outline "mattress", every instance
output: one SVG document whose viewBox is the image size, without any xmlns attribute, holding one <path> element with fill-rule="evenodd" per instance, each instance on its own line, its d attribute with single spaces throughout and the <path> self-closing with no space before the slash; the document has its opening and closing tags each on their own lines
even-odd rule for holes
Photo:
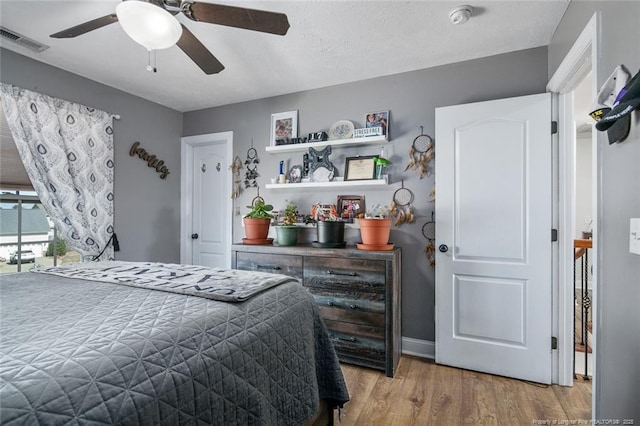
<svg viewBox="0 0 640 426">
<path fill-rule="evenodd" d="M 193 294 L 179 294 L 166 289 L 158 290 L 57 274 L 21 273 L 0 276 L 0 421 L 3 425 L 22 424 L 142 424 L 299 425 L 314 414 L 320 399 L 326 399 L 333 406 L 341 406 L 349 399 L 338 361 L 312 296 L 300 283 L 289 279 L 261 288 L 245 300 L 222 301 Z"/>
</svg>

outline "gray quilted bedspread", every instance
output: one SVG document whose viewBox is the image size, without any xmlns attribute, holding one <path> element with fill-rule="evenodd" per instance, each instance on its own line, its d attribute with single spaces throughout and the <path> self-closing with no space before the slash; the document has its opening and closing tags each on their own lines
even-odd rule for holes
<svg viewBox="0 0 640 426">
<path fill-rule="evenodd" d="M 25 424 L 59 425 L 66 424 L 136 424 L 296 425 L 305 421 L 316 411 L 319 398 L 326 398 L 336 405 L 347 402 L 348 396 L 337 359 L 311 295 L 297 282 L 286 283 L 265 291 L 243 303 L 228 303 L 197 297 L 106 283 L 29 273 L 0 276 L 0 423 L 4 425 Z"/>
</svg>

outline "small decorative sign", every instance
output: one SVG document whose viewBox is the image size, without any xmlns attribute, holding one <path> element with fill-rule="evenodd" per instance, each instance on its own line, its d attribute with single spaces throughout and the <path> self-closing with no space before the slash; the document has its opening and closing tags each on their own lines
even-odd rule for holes
<svg viewBox="0 0 640 426">
<path fill-rule="evenodd" d="M 138 156 L 141 159 L 147 162 L 148 167 L 153 168 L 159 173 L 161 179 L 166 179 L 169 173 L 169 169 L 164 165 L 164 161 L 158 160 L 156 156 L 149 153 L 143 148 L 139 147 L 140 143 L 139 141 L 135 141 L 132 145 L 128 154 L 132 157 Z"/>
<path fill-rule="evenodd" d="M 383 131 L 382 127 L 371 127 L 367 128 L 364 128 L 354 129 L 354 138 L 368 137 L 375 136 L 379 136 L 383 135 Z"/>
<path fill-rule="evenodd" d="M 321 132 L 309 133 L 308 136 L 308 141 L 311 142 L 315 142 L 326 141 L 328 138 L 328 134 L 323 131 L 319 131 Z"/>
</svg>

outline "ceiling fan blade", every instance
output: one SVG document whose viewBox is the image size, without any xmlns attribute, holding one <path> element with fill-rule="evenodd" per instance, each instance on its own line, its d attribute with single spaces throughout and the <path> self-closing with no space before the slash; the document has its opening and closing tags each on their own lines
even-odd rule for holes
<svg viewBox="0 0 640 426">
<path fill-rule="evenodd" d="M 86 33 L 110 24 L 118 21 L 117 15 L 114 13 L 78 25 L 64 30 L 54 34 L 50 35 L 50 37 L 55 38 L 72 38 Z"/>
<path fill-rule="evenodd" d="M 199 3 L 185 3 L 183 7 L 183 11 L 188 18 L 197 21 L 210 23 L 280 35 L 285 35 L 290 27 L 287 16 L 285 14 L 231 6 L 207 3 Z"/>
<path fill-rule="evenodd" d="M 225 69 L 224 65 L 212 54 L 209 51 L 183 24 L 182 27 L 183 30 L 181 38 L 177 42 L 178 47 L 182 50 L 207 74 L 216 74 Z"/>
</svg>

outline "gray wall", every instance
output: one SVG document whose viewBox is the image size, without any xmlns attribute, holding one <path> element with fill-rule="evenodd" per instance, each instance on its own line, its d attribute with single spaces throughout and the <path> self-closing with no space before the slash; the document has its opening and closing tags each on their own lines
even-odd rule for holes
<svg viewBox="0 0 640 426">
<path fill-rule="evenodd" d="M 597 261 L 598 269 L 598 281 L 595 389 L 596 398 L 595 415 L 599 419 L 634 419 L 637 425 L 640 421 L 640 310 L 638 304 L 640 297 L 640 256 L 629 253 L 629 218 L 640 217 L 640 114 L 637 110 L 632 117 L 632 129 L 627 141 L 609 147 L 604 133 L 599 136 L 597 153 L 598 159 L 598 172 L 599 220 L 596 242 L 599 253 Z M 640 67 L 640 2 L 622 1 L 578 2 L 574 1 L 569 6 L 549 46 L 549 76 L 550 78 L 595 11 L 601 10 L 601 26 L 597 86 L 602 85 L 616 65 L 624 64 L 634 75 Z"/>
<path fill-rule="evenodd" d="M 588 223 L 593 219 L 592 196 L 593 188 L 592 157 L 592 140 L 590 134 L 578 134 L 576 139 L 575 172 L 575 227 L 574 238 L 582 238 L 582 231 L 591 231 L 593 228 L 593 223 Z"/>
<path fill-rule="evenodd" d="M 414 205 L 419 217 L 415 224 L 402 226 L 392 230 L 391 241 L 403 249 L 403 281 L 402 314 L 403 336 L 434 341 L 434 270 L 428 267 L 424 253 L 427 241 L 421 234 L 422 225 L 430 219 L 434 206 L 427 199 L 434 182 L 434 175 L 420 180 L 416 172 L 403 172 L 408 160 L 408 150 L 422 125 L 426 134 L 434 135 L 434 108 L 439 107 L 544 92 L 547 81 L 547 48 L 538 48 L 385 77 L 243 103 L 184 113 L 184 136 L 215 132 L 234 131 L 234 153 L 244 161 L 252 140 L 261 160 L 258 169 L 261 175 L 257 182 L 262 187 L 277 174 L 279 161 L 283 160 L 290 165 L 301 164 L 303 152 L 277 155 L 265 153 L 264 147 L 268 145 L 271 113 L 299 110 L 299 134 L 304 135 L 314 131 L 327 130 L 335 122 L 342 119 L 351 120 L 361 127 L 367 112 L 390 110 L 390 141 L 384 155 L 394 163 L 390 170 L 392 185 L 383 189 L 370 190 L 344 189 L 341 194 L 365 195 L 367 206 L 377 203 L 388 204 L 401 181 L 416 194 Z M 283 208 L 285 199 L 295 202 L 301 210 L 308 211 L 312 203 L 320 201 L 335 203 L 338 193 L 334 190 L 292 191 L 285 193 L 273 190 L 262 189 L 260 194 L 277 208 Z M 345 149 L 335 149 L 330 159 L 343 173 L 345 156 L 372 155 L 379 153 L 379 146 Z M 234 224 L 234 241 L 239 241 L 243 236 L 240 218 L 255 195 L 255 189 L 249 189 L 237 200 Z M 359 239 L 359 230 L 348 230 L 346 238 L 350 243 Z M 314 239 L 311 230 L 301 237 L 308 241 Z"/>
<path fill-rule="evenodd" d="M 121 115 L 121 120 L 114 120 L 114 158 L 115 168 L 114 187 L 115 229 L 122 251 L 115 256 L 122 260 L 179 262 L 180 172 L 180 138 L 182 134 L 182 113 L 150 102 L 68 72 L 44 64 L 4 49 L 0 49 L 0 77 L 3 82 Z M 168 165 L 171 174 L 164 180 L 160 180 L 154 169 L 148 168 L 143 161 L 128 155 L 130 146 L 135 141 L 140 141 L 141 145 Z"/>
</svg>

